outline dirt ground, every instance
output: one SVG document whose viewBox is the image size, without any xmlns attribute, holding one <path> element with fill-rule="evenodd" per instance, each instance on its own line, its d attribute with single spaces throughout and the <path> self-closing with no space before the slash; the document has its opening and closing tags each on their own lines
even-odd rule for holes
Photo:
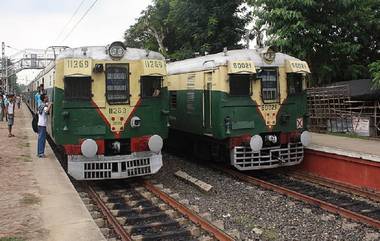
<svg viewBox="0 0 380 241">
<path fill-rule="evenodd" d="M 33 161 L 39 160 L 31 157 L 36 153 L 31 153 L 28 139 L 37 137 L 30 132 L 31 126 L 31 120 L 26 109 L 27 108 L 24 104 L 19 111 L 16 107 L 15 119 L 15 123 L 13 127 L 13 133 L 15 137 L 8 137 L 7 122 L 0 122 L 0 240 L 5 240 L 5 237 L 12 238 L 17 238 L 17 240 L 45 240 L 46 231 L 42 230 L 41 219 L 39 208 L 40 203 L 39 192 L 33 173 Z"/>
</svg>

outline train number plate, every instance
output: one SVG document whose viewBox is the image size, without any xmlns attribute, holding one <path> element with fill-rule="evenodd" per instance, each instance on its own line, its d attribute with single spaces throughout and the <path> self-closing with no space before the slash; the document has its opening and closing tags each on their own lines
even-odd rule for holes
<svg viewBox="0 0 380 241">
<path fill-rule="evenodd" d="M 65 75 L 79 74 L 90 75 L 91 75 L 92 70 L 91 67 L 91 60 L 87 59 L 65 59 L 64 62 L 64 69 Z"/>
<path fill-rule="evenodd" d="M 275 111 L 277 109 L 277 105 L 275 104 L 263 104 L 265 105 L 261 105 L 261 110 L 264 111 Z"/>
<path fill-rule="evenodd" d="M 127 112 L 127 108 L 125 107 L 111 107 L 113 108 L 109 108 L 109 114 L 126 114 Z"/>
</svg>

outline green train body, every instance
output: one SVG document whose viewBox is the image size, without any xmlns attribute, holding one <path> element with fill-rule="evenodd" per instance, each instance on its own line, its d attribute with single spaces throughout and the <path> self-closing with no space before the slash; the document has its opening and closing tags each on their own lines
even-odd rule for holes
<svg viewBox="0 0 380 241">
<path fill-rule="evenodd" d="M 169 146 L 178 147 L 195 153 L 201 158 L 227 161 L 240 170 L 247 170 L 271 168 L 298 164 L 302 161 L 304 150 L 302 142 L 307 145 L 310 140 L 310 134 L 306 131 L 306 95 L 305 91 L 306 83 L 305 77 L 309 70 L 307 63 L 285 54 L 274 52 L 271 48 L 250 50 L 234 50 L 216 54 L 204 56 L 168 64 L 169 113 L 169 121 L 170 125 L 168 142 Z"/>
<path fill-rule="evenodd" d="M 37 107 L 34 96 L 38 85 L 44 84 L 45 90 L 54 105 L 48 119 L 48 133 L 57 146 L 61 147 L 67 157 L 67 165 L 68 173 L 78 180 L 125 178 L 156 173 L 162 167 L 162 158 L 161 154 L 162 142 L 167 136 L 168 93 L 164 77 L 166 73 L 166 64 L 161 54 L 138 49 L 127 48 L 120 42 L 115 42 L 109 46 L 101 47 L 67 48 L 58 55 L 55 61 L 42 71 L 29 86 L 27 101 L 31 109 L 35 112 Z"/>
</svg>

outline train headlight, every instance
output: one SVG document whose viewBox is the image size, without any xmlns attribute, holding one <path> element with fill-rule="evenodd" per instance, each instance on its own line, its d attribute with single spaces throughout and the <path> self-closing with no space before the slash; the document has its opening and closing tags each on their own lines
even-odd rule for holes
<svg viewBox="0 0 380 241">
<path fill-rule="evenodd" d="M 307 131 L 303 131 L 300 138 L 301 140 L 301 144 L 302 142 L 303 146 L 307 146 L 310 145 L 312 137 L 311 138 L 311 133 Z"/>
<path fill-rule="evenodd" d="M 114 42 L 109 46 L 109 47 L 108 51 L 111 58 L 116 59 L 120 59 L 124 56 L 126 48 L 124 44 L 122 42 L 118 41 Z"/>
<path fill-rule="evenodd" d="M 265 137 L 266 141 L 268 141 L 274 144 L 277 143 L 278 139 L 276 135 L 268 135 Z"/>
<path fill-rule="evenodd" d="M 95 156 L 98 150 L 98 146 L 96 142 L 92 139 L 86 139 L 81 145 L 81 151 L 84 156 L 88 158 L 91 158 Z"/>
<path fill-rule="evenodd" d="M 250 146 L 252 150 L 252 151 L 257 152 L 261 150 L 263 146 L 263 140 L 261 136 L 259 135 L 255 135 L 251 137 L 250 142 Z"/>
<path fill-rule="evenodd" d="M 139 117 L 135 116 L 131 118 L 130 124 L 132 128 L 140 127 L 141 125 L 141 119 Z"/>
<path fill-rule="evenodd" d="M 154 135 L 150 137 L 148 143 L 149 148 L 152 152 L 159 153 L 161 150 L 163 146 L 163 139 L 158 135 Z"/>
</svg>

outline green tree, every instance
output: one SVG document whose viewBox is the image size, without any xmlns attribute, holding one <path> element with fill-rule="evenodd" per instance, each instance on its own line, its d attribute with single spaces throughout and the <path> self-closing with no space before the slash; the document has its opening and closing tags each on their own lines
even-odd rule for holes
<svg viewBox="0 0 380 241">
<path fill-rule="evenodd" d="M 380 90 L 380 60 L 379 60 L 375 62 L 374 62 L 369 65 L 369 69 L 372 77 L 373 88 L 379 88 Z"/>
<path fill-rule="evenodd" d="M 125 35 L 125 40 L 128 46 L 147 48 L 153 50 L 158 50 L 162 53 L 174 59 L 182 59 L 192 57 L 195 51 L 202 53 L 207 52 L 212 53 L 221 51 L 223 47 L 232 48 L 238 48 L 242 46 L 238 44 L 244 32 L 244 28 L 248 19 L 243 15 L 244 9 L 239 8 L 244 0 L 232 0 L 228 1 L 216 0 L 203 1 L 199 0 L 154 0 L 153 5 L 149 6 L 146 10 L 142 12 L 142 16 L 138 18 L 136 23 L 126 30 Z"/>
<path fill-rule="evenodd" d="M 166 23 L 166 20 L 168 16 L 170 7 L 169 5 L 170 1 L 168 0 L 155 0 L 153 5 L 148 6 L 146 10 L 142 11 L 141 16 L 137 20 L 137 22 L 125 31 L 125 41 L 127 46 L 155 50 L 160 51 L 162 54 L 167 55 L 166 50 L 167 49 L 164 42 L 166 37 L 168 33 L 168 27 Z"/>
<path fill-rule="evenodd" d="M 325 0 L 281 0 L 277 1 L 267 0 L 247 0 L 254 8 L 253 15 L 257 18 L 256 27 L 263 27 L 267 28 L 268 43 L 278 46 L 282 51 L 306 60 L 309 64 L 313 73 L 313 79 L 317 85 L 338 81 L 369 77 L 368 64 L 380 58 L 380 0 L 337 0 L 333 1 Z"/>
</svg>

